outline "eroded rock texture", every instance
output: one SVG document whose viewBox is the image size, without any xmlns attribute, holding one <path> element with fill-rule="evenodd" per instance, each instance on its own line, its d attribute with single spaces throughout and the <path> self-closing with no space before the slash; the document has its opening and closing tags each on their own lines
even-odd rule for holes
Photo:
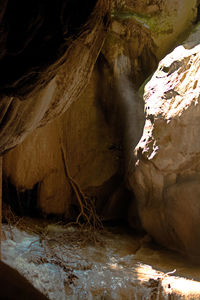
<svg viewBox="0 0 200 300">
<path fill-rule="evenodd" d="M 110 1 L 105 0 L 91 1 L 78 10 L 76 5 L 80 1 L 60 1 L 52 6 L 47 2 L 45 6 L 41 1 L 31 2 L 30 6 L 25 1 L 21 1 L 23 9 L 17 4 L 16 10 L 14 15 L 16 19 L 11 15 L 16 5 L 11 1 L 6 1 L 2 4 L 1 25 L 2 34 L 1 35 L 1 45 L 2 49 L 0 61 L 1 74 L 0 79 L 1 90 L 0 93 L 1 97 L 0 106 L 1 115 L 0 124 L 0 154 L 20 143 L 25 137 L 37 127 L 47 124 L 51 120 L 65 111 L 73 101 L 75 101 L 87 84 L 91 75 L 92 70 L 104 40 L 109 21 Z M 20 19 L 20 14 L 24 16 L 27 11 L 27 20 Z M 22 97 L 26 101 L 21 101 Z M 16 11 L 20 13 L 17 15 Z"/>
<path fill-rule="evenodd" d="M 97 196 L 106 191 L 101 187 L 114 176 L 118 168 L 118 153 L 115 154 L 112 146 L 114 139 L 101 110 L 100 106 L 96 105 L 98 75 L 96 70 L 93 75 L 88 87 L 84 94 L 73 104 L 70 107 L 64 115 L 50 124 L 40 129 L 38 129 L 32 134 L 20 145 L 15 149 L 7 154 L 4 159 L 4 173 L 17 188 L 20 191 L 33 188 L 39 182 L 38 195 L 38 204 L 44 213 L 64 214 L 67 216 L 70 212 L 69 206 L 72 200 L 72 189 L 70 183 L 71 178 L 76 182 L 81 190 L 91 196 Z M 113 192 L 114 188 L 107 183 L 108 195 Z M 113 177 L 113 181 L 119 183 L 119 179 Z M 65 171 L 65 166 L 67 169 L 67 175 Z"/>
<path fill-rule="evenodd" d="M 4 174 L 19 191 L 31 190 L 38 184 L 37 197 L 38 205 L 43 212 L 48 213 L 71 215 L 70 205 L 74 203 L 74 191 L 70 189 L 70 177 L 75 181 L 82 192 L 94 200 L 98 211 L 106 217 L 125 217 L 130 199 L 129 193 L 125 187 L 124 180 L 125 164 L 123 156 L 125 152 L 123 148 L 134 148 L 141 136 L 144 119 L 142 105 L 139 101 L 133 82 L 140 72 L 139 80 L 135 83 L 137 87 L 145 77 L 138 69 L 133 68 L 134 63 L 131 54 L 134 46 L 133 39 L 140 44 L 140 34 L 144 29 L 146 37 L 141 47 L 147 51 L 152 59 L 152 69 L 156 63 L 154 55 L 151 51 L 151 41 L 142 25 L 139 30 L 135 33 L 130 42 L 126 42 L 126 34 L 121 41 L 120 53 L 118 47 L 121 35 L 114 33 L 118 40 L 112 43 L 112 30 L 98 60 L 90 82 L 84 94 L 73 104 L 69 107 L 69 101 L 66 105 L 68 109 L 64 115 L 49 125 L 35 131 L 25 142 L 5 156 L 4 163 Z M 54 105 L 50 111 L 49 119 L 53 118 L 57 111 L 61 112 L 63 107 Z M 136 60 L 141 59 L 141 50 L 136 47 L 135 54 Z M 65 75 L 60 80 L 60 91 L 62 94 L 65 81 Z M 51 87 L 52 81 L 47 89 L 43 90 L 44 95 L 51 94 Z M 131 119 L 133 121 L 131 133 L 124 136 L 125 131 L 129 132 Z M 64 169 L 66 164 L 69 175 L 65 175 Z M 64 151 L 64 166 L 61 151 L 61 147 Z M 31 158 L 33 162 L 29 163 L 30 153 L 34 153 Z M 71 70 L 71 77 L 75 75 Z M 77 73 L 81 71 L 78 68 Z"/>
<path fill-rule="evenodd" d="M 135 192 L 140 216 L 143 228 L 148 232 L 160 243 L 170 248 L 178 250 L 191 256 L 199 256 L 200 250 L 200 143 L 199 135 L 200 121 L 200 107 L 199 98 L 200 90 L 199 85 L 200 71 L 200 45 L 194 46 L 199 41 L 199 28 L 183 46 L 178 47 L 161 61 L 157 70 L 150 81 L 146 86 L 144 96 L 146 108 L 146 120 L 143 135 L 137 147 L 137 161 L 135 173 L 130 178 L 130 182 Z"/>
<path fill-rule="evenodd" d="M 114 9 L 113 13 L 116 18 L 129 25 L 126 28 L 123 33 L 127 32 L 131 25 L 131 21 L 135 20 L 139 25 L 132 27 L 131 33 L 127 34 L 127 39 L 134 35 L 137 31 L 139 26 L 144 27 L 156 46 L 153 52 L 157 59 L 159 60 L 176 45 L 189 33 L 197 16 L 197 7 L 198 1 L 194 0 L 190 1 L 184 0 L 185 1 L 175 0 L 117 0 L 113 2 Z M 135 43 L 135 47 L 139 47 L 141 52 L 144 39 L 144 32 L 140 37 L 140 44 Z M 149 67 L 153 63 L 149 60 Z M 143 50 L 147 52 L 148 46 Z M 147 61 L 149 58 L 147 55 L 146 57 Z"/>
<path fill-rule="evenodd" d="M 60 0 L 48 2 L 35 0 L 27 2 L 23 0 L 19 2 L 11 1 L 1 1 L 1 13 L 0 18 L 1 32 L 0 45 L 1 49 L 0 60 L 0 66 L 1 70 L 0 79 L 0 96 L 11 96 L 24 98 L 45 86 L 57 73 L 58 69 L 66 60 L 66 50 L 75 39 L 85 30 L 92 28 L 90 24 L 85 25 L 95 6 L 98 0 L 89 0 L 84 3 L 78 0 L 72 1 L 69 0 L 65 1 Z M 83 30 L 83 25 L 86 28 Z"/>
<path fill-rule="evenodd" d="M 20 192 L 36 188 L 36 203 L 43 213 L 52 214 L 63 214 L 67 217 L 71 215 L 71 207 L 78 205 L 72 182 L 74 181 L 80 192 L 93 201 L 98 211 L 106 218 L 125 217 L 130 208 L 130 201 L 133 197 L 127 189 L 124 179 L 128 172 L 130 185 L 137 198 L 139 213 L 144 228 L 161 243 L 184 252 L 192 241 L 185 238 L 186 228 L 190 228 L 189 222 L 183 230 L 181 220 L 179 225 L 175 224 L 182 213 L 176 213 L 181 202 L 162 199 L 169 193 L 172 200 L 173 191 L 167 187 L 175 185 L 175 193 L 183 188 L 179 186 L 187 177 L 192 178 L 188 167 L 193 156 L 196 163 L 198 154 L 198 143 L 188 143 L 190 129 L 194 139 L 198 134 L 193 129 L 192 121 L 198 123 L 197 110 L 192 99 L 197 96 L 198 72 L 195 61 L 198 56 L 197 48 L 188 52 L 181 47 L 176 50 L 176 58 L 172 57 L 165 67 L 165 59 L 154 76 L 145 95 L 147 110 L 147 118 L 145 126 L 144 136 L 138 147 L 138 157 L 132 155 L 135 147 L 142 134 L 144 118 L 141 103 L 136 92 L 141 83 L 154 71 L 159 60 L 169 49 L 176 44 L 180 35 L 190 29 L 197 15 L 197 1 L 113 1 L 111 25 L 99 57 L 97 49 L 100 49 L 105 34 L 102 16 L 106 15 L 108 7 L 103 5 L 108 2 L 102 0 L 98 3 L 102 13 L 90 34 L 79 37 L 68 53 L 69 57 L 56 76 L 37 97 L 29 99 L 30 106 L 24 106 L 21 114 L 21 106 L 24 102 L 14 99 L 13 108 L 16 117 L 12 118 L 14 126 L 2 127 L 2 151 L 19 143 L 29 132 L 34 131 L 23 143 L 4 156 L 4 175 Z M 98 57 L 92 77 L 87 88 L 82 96 L 78 97 L 87 83 L 92 67 Z M 135 223 L 135 207 L 130 216 L 130 222 Z M 64 114 L 45 127 L 46 123 L 64 112 Z M 134 172 L 135 159 L 138 160 L 136 171 Z M 190 81 L 191 76 L 195 76 L 195 80 Z M 34 130 L 38 125 L 44 127 Z M 167 201 L 171 202 L 169 206 L 165 205 Z M 177 208 L 169 208 L 175 204 Z M 198 181 L 196 176 L 193 184 Z M 192 51 L 197 51 L 196 57 Z M 168 222 L 168 217 L 174 220 Z M 16 109 L 16 102 L 20 109 Z M 11 138 L 6 133 L 10 132 Z"/>
</svg>

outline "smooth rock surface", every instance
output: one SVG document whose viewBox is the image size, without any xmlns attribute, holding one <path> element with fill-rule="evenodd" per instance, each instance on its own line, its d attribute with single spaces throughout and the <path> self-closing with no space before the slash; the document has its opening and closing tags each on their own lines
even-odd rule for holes
<svg viewBox="0 0 200 300">
<path fill-rule="evenodd" d="M 0 264 L 0 281 L 1 293 L 0 298 L 3 300 L 28 300 L 26 299 L 35 300 L 48 300 L 48 298 L 44 296 L 41 292 L 33 287 L 30 282 L 26 279 L 18 272 L 17 271 L 1 261 Z"/>
<path fill-rule="evenodd" d="M 78 202 L 75 190 L 71 188 L 71 183 L 76 185 L 81 194 L 93 201 L 98 212 L 106 218 L 122 218 L 126 216 L 131 195 L 125 187 L 124 176 L 130 160 L 130 149 L 134 149 L 141 136 L 144 122 L 144 115 L 143 102 L 138 95 L 130 77 L 130 61 L 125 56 L 121 56 L 117 62 L 114 76 L 112 69 L 108 68 L 102 57 L 98 60 L 87 88 L 79 99 L 71 105 L 63 115 L 44 127 L 37 129 L 19 146 L 4 155 L 4 164 L 3 169 L 4 177 L 12 183 L 19 192 L 33 189 L 37 183 L 36 201 L 39 208 L 44 214 L 63 214 L 67 217 L 71 215 L 70 206 Z"/>
<path fill-rule="evenodd" d="M 70 206 L 75 195 L 70 183 L 71 179 L 75 182 L 80 190 L 85 194 L 90 197 L 96 198 L 97 206 L 104 208 L 108 199 L 115 191 L 118 188 L 119 180 L 117 175 L 119 167 L 118 150 L 111 147 L 116 141 L 111 129 L 105 120 L 101 106 L 97 104 L 98 92 L 97 84 L 98 80 L 97 69 L 93 74 L 92 78 L 86 90 L 80 98 L 59 118 L 47 125 L 38 129 L 32 134 L 20 145 L 8 153 L 4 157 L 4 174 L 15 187 L 18 191 L 29 190 L 39 183 L 37 194 L 37 200 L 39 208 L 46 214 L 65 214 L 66 218 L 70 213 Z M 104 204 L 98 202 L 98 198 L 103 199 Z M 113 211 L 110 207 L 109 212 Z M 111 186 L 108 185 L 111 180 Z"/>
</svg>

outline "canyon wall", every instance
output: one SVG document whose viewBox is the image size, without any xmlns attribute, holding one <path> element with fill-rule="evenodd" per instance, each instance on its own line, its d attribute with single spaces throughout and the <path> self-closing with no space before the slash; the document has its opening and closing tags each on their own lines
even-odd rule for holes
<svg viewBox="0 0 200 300">
<path fill-rule="evenodd" d="M 197 1 L 177 1 L 165 0 L 139 1 L 117 0 L 112 2 L 110 26 L 105 39 L 104 25 L 100 17 L 86 41 L 87 47 L 77 42 L 77 49 L 73 49 L 73 56 L 79 59 L 73 65 L 67 60 L 55 77 L 40 93 L 29 101 L 11 100 L 24 105 L 24 113 L 19 115 L 14 105 L 15 114 L 25 126 L 20 135 L 18 130 L 22 125 L 2 127 L 6 141 L 2 143 L 2 152 L 26 138 L 23 143 L 4 155 L 3 160 L 4 181 L 21 194 L 34 190 L 35 204 L 43 215 L 61 215 L 68 219 L 73 218 L 80 209 L 76 191 L 91 202 L 103 219 L 128 219 L 131 226 L 138 227 L 137 221 L 155 239 L 166 246 L 196 256 L 199 252 L 198 213 L 199 209 L 198 198 L 199 182 L 198 103 L 198 85 L 199 51 L 198 26 L 191 35 L 198 17 Z M 26 102 L 33 108 L 37 106 L 37 111 L 27 114 Z M 145 85 L 144 102 L 138 94 L 139 86 L 141 95 Z M 25 196 L 16 200 L 27 202 Z M 97 51 L 106 38 L 101 52 Z M 90 74 L 95 60 L 96 63 L 90 79 Z M 178 47 L 163 59 L 176 45 Z M 12 139 L 8 134 L 12 128 Z M 146 116 L 142 105 L 145 104 Z M 105 12 L 103 8 L 101 17 Z"/>
</svg>

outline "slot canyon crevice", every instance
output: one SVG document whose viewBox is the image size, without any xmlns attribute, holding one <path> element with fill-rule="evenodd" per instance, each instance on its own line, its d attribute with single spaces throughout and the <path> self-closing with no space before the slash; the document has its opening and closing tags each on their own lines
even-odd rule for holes
<svg viewBox="0 0 200 300">
<path fill-rule="evenodd" d="M 139 299 L 200 299 L 200 153 L 199 131 L 200 125 L 199 81 L 200 53 L 199 1 L 175 0 L 59 0 L 55 1 L 37 0 L 0 0 L 0 150 L 2 165 L 2 258 L 0 264 L 0 299 L 49 299 L 54 300 L 77 299 L 106 299 L 110 300 Z"/>
</svg>

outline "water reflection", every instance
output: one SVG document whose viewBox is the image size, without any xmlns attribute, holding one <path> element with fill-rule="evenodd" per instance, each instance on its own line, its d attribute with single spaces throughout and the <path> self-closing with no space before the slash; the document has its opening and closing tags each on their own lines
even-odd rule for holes
<svg viewBox="0 0 200 300">
<path fill-rule="evenodd" d="M 104 232 L 97 233 L 97 243 L 84 242 L 84 235 L 88 235 L 87 231 L 80 236 L 79 228 L 70 227 L 66 228 L 62 226 L 54 225 L 42 225 L 39 231 L 33 230 L 33 233 L 22 231 L 13 226 L 9 226 L 4 224 L 3 229 L 5 238 L 2 243 L 2 252 L 3 260 L 16 268 L 30 280 L 32 281 L 35 286 L 48 295 L 50 299 L 62 300 L 69 299 L 109 299 L 113 300 L 140 299 L 171 299 L 199 299 L 200 297 L 200 268 L 186 263 L 185 260 L 176 254 L 159 248 L 145 238 L 131 235 L 120 230 L 118 231 L 110 229 Z"/>
</svg>

